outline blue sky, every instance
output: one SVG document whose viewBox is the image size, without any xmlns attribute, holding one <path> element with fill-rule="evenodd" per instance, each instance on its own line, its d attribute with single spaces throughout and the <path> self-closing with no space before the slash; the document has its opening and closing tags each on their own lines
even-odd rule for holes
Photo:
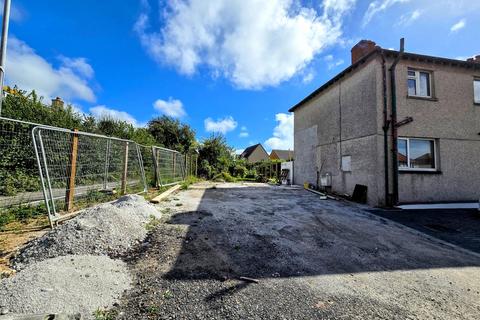
<svg viewBox="0 0 480 320">
<path fill-rule="evenodd" d="M 199 140 L 215 132 L 225 133 L 230 144 L 239 150 L 259 141 L 269 148 L 293 148 L 293 117 L 287 113 L 289 108 L 323 83 L 348 66 L 351 46 L 361 39 L 371 39 L 384 48 L 397 48 L 400 37 L 406 37 L 406 51 L 439 56 L 464 59 L 480 53 L 478 34 L 480 27 L 480 1 L 380 0 L 369 1 L 341 0 L 306 1 L 292 0 L 178 0 L 174 1 L 138 0 L 107 1 L 81 0 L 12 0 L 13 7 L 6 70 L 8 84 L 37 90 L 48 100 L 58 95 L 83 112 L 99 116 L 109 114 L 140 126 L 156 115 L 168 114 L 190 124 L 196 131 Z"/>
</svg>

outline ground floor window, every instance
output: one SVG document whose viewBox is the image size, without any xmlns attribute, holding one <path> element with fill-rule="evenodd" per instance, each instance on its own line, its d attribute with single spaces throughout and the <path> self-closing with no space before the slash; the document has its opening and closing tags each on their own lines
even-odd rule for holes
<svg viewBox="0 0 480 320">
<path fill-rule="evenodd" d="M 408 170 L 436 170 L 435 147 L 435 140 L 431 139 L 405 138 L 398 138 L 398 163 L 399 169 Z"/>
</svg>

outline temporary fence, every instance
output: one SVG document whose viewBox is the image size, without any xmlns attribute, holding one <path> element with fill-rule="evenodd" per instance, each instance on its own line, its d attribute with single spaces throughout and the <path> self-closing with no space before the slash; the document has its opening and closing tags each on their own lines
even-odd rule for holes
<svg viewBox="0 0 480 320">
<path fill-rule="evenodd" d="M 72 130 L 39 126 L 32 129 L 32 139 L 34 144 L 40 177 L 50 222 L 54 222 L 60 218 L 59 211 L 69 212 L 77 210 L 82 201 L 92 202 L 96 199 L 108 198 L 109 195 L 141 192 L 147 189 L 140 150 L 137 145 L 132 141 Z"/>
<path fill-rule="evenodd" d="M 193 172 L 192 163 L 196 161 L 196 157 L 182 154 L 176 151 L 164 148 L 142 146 L 132 141 L 107 136 L 48 126 L 5 118 L 0 118 L 0 229 L 7 221 L 7 215 L 16 214 L 26 208 L 39 214 L 47 214 L 51 225 L 62 217 L 60 213 L 71 212 L 92 204 L 109 200 L 120 194 L 145 192 L 150 187 L 165 186 L 181 182 Z M 12 207 L 16 207 L 12 212 Z"/>
</svg>

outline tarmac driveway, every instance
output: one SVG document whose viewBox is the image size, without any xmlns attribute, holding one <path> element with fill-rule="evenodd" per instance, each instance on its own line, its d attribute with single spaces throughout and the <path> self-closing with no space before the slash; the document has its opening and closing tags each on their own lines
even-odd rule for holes
<svg viewBox="0 0 480 320">
<path fill-rule="evenodd" d="M 383 219 L 373 217 L 363 211 L 361 207 L 333 200 L 320 200 L 318 196 L 303 190 L 257 184 L 220 184 L 213 188 L 211 184 L 205 183 L 180 192 L 158 206 L 163 211 L 165 223 L 157 224 L 147 241 L 126 257 L 136 280 L 133 290 L 125 293 L 117 309 L 122 319 L 480 319 L 480 258 L 444 245 Z M 252 278 L 255 282 L 240 277 Z"/>
</svg>

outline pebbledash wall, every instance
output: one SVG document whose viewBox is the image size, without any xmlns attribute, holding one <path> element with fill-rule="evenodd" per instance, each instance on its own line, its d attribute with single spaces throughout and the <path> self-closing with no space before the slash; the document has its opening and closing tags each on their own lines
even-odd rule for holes
<svg viewBox="0 0 480 320">
<path fill-rule="evenodd" d="M 372 206 L 382 206 L 386 204 L 385 190 L 383 88 L 382 53 L 386 59 L 388 118 L 391 113 L 391 94 L 388 69 L 392 64 L 398 52 L 375 47 L 357 62 L 291 109 L 294 114 L 294 147 L 296 151 L 294 184 L 311 183 L 318 186 L 321 174 L 332 174 L 332 191 L 351 194 L 356 184 L 366 185 L 368 189 L 367 201 Z M 414 120 L 398 128 L 398 137 L 433 139 L 435 146 L 436 169 L 432 170 L 398 170 L 398 189 L 399 203 L 458 201 L 478 201 L 480 194 L 480 105 L 474 104 L 473 80 L 480 77 L 480 62 L 466 62 L 409 54 L 405 54 L 396 67 L 397 105 L 397 122 L 410 117 Z M 432 99 L 423 99 L 407 97 L 407 77 L 409 68 L 428 71 L 431 75 Z M 388 134 L 389 190 L 393 190 L 391 124 Z M 342 157 L 350 159 L 350 166 L 342 168 Z"/>
</svg>

